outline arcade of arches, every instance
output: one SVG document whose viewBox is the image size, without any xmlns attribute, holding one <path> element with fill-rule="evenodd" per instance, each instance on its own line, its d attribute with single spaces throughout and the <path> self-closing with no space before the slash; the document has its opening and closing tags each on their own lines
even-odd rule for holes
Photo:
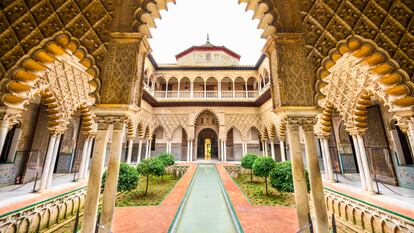
<svg viewBox="0 0 414 233">
<path fill-rule="evenodd" d="M 316 233 L 330 232 L 332 213 L 336 216 L 338 232 L 414 232 L 414 82 L 414 2 L 410 0 L 345 0 L 341 1 L 319 0 L 240 0 L 259 22 L 258 28 L 263 30 L 262 37 L 266 42 L 259 60 L 252 66 L 239 65 L 240 55 L 223 46 L 217 46 L 209 42 L 193 46 L 177 55 L 177 64 L 158 64 L 151 54 L 150 33 L 160 15 L 175 0 L 155 0 L 91 1 L 63 0 L 13 1 L 0 1 L 0 186 L 0 232 L 36 232 L 57 219 L 66 218 L 66 211 L 83 208 L 82 233 L 94 233 L 101 188 L 101 177 L 105 167 L 109 172 L 104 186 L 100 233 L 113 228 L 119 165 L 121 161 L 134 164 L 164 152 L 172 153 L 176 161 L 188 164 L 207 162 L 222 164 L 237 164 L 247 152 L 270 157 L 277 161 L 291 160 L 294 179 L 297 227 L 306 233 L 310 213 Z M 36 192 L 14 197 L 11 185 L 35 182 Z M 54 185 L 58 174 L 72 174 L 74 182 L 62 188 Z M 311 191 L 306 195 L 305 167 L 309 172 Z M 241 217 L 241 226 L 249 225 Z M 282 228 L 271 232 L 283 232 Z M 384 193 L 378 194 L 380 186 Z"/>
</svg>

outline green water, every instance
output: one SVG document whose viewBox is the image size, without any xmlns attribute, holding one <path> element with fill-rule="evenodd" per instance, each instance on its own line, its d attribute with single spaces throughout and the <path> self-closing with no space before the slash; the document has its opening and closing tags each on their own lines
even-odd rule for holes
<svg viewBox="0 0 414 233">
<path fill-rule="evenodd" d="M 193 180 L 192 186 L 186 201 L 184 205 L 182 214 L 179 221 L 175 232 L 182 233 L 229 233 L 238 232 L 236 228 L 231 215 L 227 207 L 225 198 L 220 187 L 221 183 L 220 182 L 218 173 L 214 165 L 206 164 L 200 164 Z"/>
</svg>

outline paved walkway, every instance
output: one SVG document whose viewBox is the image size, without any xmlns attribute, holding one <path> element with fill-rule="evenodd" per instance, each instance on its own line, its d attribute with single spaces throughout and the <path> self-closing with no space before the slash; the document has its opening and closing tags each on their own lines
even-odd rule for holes
<svg viewBox="0 0 414 233">
<path fill-rule="evenodd" d="M 86 186 L 88 180 L 86 179 L 80 182 L 73 182 L 73 174 L 54 174 L 51 188 L 40 193 L 40 192 L 33 193 L 34 182 L 30 182 L 26 184 L 22 185 L 12 185 L 0 187 L 0 215 L 2 215 L 9 212 L 41 201 L 73 190 L 79 188 Z M 37 189 L 39 186 L 39 182 L 37 182 Z"/>
<path fill-rule="evenodd" d="M 298 228 L 296 217 L 296 212 L 295 208 L 287 207 L 265 206 L 252 206 L 237 185 L 230 176 L 223 166 L 227 164 L 218 164 L 216 165 L 224 186 L 232 202 L 234 208 L 245 233 L 285 233 L 296 232 Z"/>
<path fill-rule="evenodd" d="M 369 194 L 362 190 L 361 187 L 360 177 L 359 174 L 345 174 L 344 176 L 338 175 L 339 182 L 335 183 L 331 183 L 324 179 L 324 187 L 331 189 L 355 198 L 392 211 L 398 213 L 399 213 L 411 218 L 414 218 L 414 190 L 390 185 L 386 184 L 378 184 L 379 189 L 380 193 L 379 195 L 375 194 L 376 195 Z M 375 191 L 377 190 L 376 184 L 373 182 Z"/>
<path fill-rule="evenodd" d="M 156 206 L 123 207 L 117 207 L 115 210 L 115 215 L 113 227 L 113 232 L 118 233 L 163 233 L 167 232 L 170 225 L 174 218 L 182 199 L 184 196 L 198 165 L 189 163 L 190 167 L 166 198 L 160 205 Z M 185 165 L 185 163 L 180 163 L 180 165 Z"/>
</svg>

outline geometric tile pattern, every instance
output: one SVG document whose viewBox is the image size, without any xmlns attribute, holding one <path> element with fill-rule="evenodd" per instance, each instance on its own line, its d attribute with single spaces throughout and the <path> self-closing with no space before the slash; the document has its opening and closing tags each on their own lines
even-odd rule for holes
<svg viewBox="0 0 414 233">
<path fill-rule="evenodd" d="M 397 61 L 402 69 L 408 73 L 412 79 L 414 76 L 414 0 L 345 0 L 341 1 L 335 0 L 303 0 L 302 16 L 305 27 L 307 31 L 306 38 L 308 61 L 313 65 L 314 75 L 319 67 L 323 58 L 327 56 L 329 51 L 334 48 L 337 42 L 353 34 L 357 34 L 367 39 L 373 40 L 378 46 L 386 50 L 393 59 Z"/>
</svg>

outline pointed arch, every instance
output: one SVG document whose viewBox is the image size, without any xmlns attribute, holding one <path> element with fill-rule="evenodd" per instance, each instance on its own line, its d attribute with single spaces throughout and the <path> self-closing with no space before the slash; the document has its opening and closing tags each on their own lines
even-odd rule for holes
<svg viewBox="0 0 414 233">
<path fill-rule="evenodd" d="M 194 114 L 190 119 L 190 125 L 196 125 L 196 123 L 199 117 L 202 113 L 208 112 L 214 115 L 216 120 L 217 121 L 219 125 L 221 125 L 223 124 L 223 120 L 218 113 L 213 110 L 210 108 L 205 108 Z"/>
<path fill-rule="evenodd" d="M 380 100 L 392 112 L 397 116 L 399 112 L 410 111 L 414 108 L 414 83 L 410 81 L 408 75 L 386 51 L 378 47 L 374 41 L 365 39 L 359 36 L 353 35 L 339 42 L 336 46 L 323 61 L 321 66 L 318 71 L 317 76 L 315 100 L 324 110 L 318 118 L 318 122 L 316 130 L 326 133 L 330 132 L 330 119 L 334 108 L 339 112 L 344 119 L 348 128 L 353 128 L 363 130 L 367 127 L 367 113 L 366 108 L 371 105 L 371 97 Z"/>
<path fill-rule="evenodd" d="M 21 111 L 25 110 L 26 106 L 36 95 L 40 95 L 43 101 L 48 108 L 49 127 L 55 130 L 59 128 L 64 129 L 72 115 L 76 111 L 82 106 L 84 107 L 92 106 L 99 98 L 100 81 L 98 80 L 99 72 L 94 59 L 80 43 L 77 39 L 73 37 L 67 32 L 59 32 L 54 35 L 44 40 L 36 47 L 30 50 L 28 54 L 24 56 L 17 62 L 15 66 L 8 70 L 5 77 L 0 83 L 0 93 L 1 104 L 6 107 L 5 115 L 19 115 Z"/>
</svg>

